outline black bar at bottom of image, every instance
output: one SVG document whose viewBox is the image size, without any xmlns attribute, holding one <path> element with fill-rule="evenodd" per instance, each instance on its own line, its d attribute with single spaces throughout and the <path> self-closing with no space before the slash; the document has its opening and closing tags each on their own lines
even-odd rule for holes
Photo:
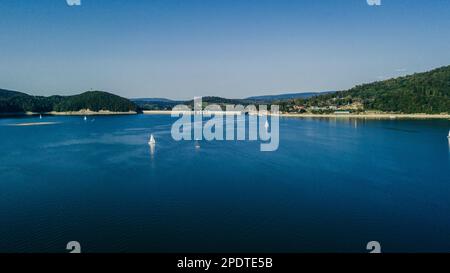
<svg viewBox="0 0 450 273">
<path fill-rule="evenodd" d="M 0 261 L 3 267 L 9 265 L 19 268 L 23 266 L 38 269 L 63 269 L 67 268 L 80 270 L 95 269 L 110 270 L 140 268 L 149 270 L 151 272 L 156 269 L 160 272 L 279 272 L 281 270 L 295 270 L 299 272 L 308 268 L 319 269 L 353 269 L 358 270 L 375 269 L 384 270 L 393 263 L 399 265 L 403 268 L 415 268 L 431 264 L 436 265 L 446 265 L 450 259 L 450 254 L 0 254 Z"/>
</svg>

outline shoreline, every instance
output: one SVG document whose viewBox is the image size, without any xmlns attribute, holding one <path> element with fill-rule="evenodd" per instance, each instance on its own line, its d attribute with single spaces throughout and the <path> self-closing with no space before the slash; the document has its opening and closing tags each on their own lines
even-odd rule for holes
<svg viewBox="0 0 450 273">
<path fill-rule="evenodd" d="M 51 125 L 61 124 L 61 122 L 35 122 L 33 123 L 23 123 L 11 124 L 7 124 L 7 126 L 20 127 L 36 126 L 40 126 Z"/>
<path fill-rule="evenodd" d="M 400 114 L 378 113 L 374 113 L 352 114 L 308 114 L 286 113 L 280 113 L 279 116 L 281 117 L 304 118 L 347 118 L 370 119 L 387 119 L 391 120 L 400 119 L 450 119 L 450 114 L 425 114 L 421 113 L 409 114 Z M 171 115 L 172 112 L 169 110 L 146 110 L 142 112 L 145 115 Z"/>
<path fill-rule="evenodd" d="M 352 118 L 361 119 L 386 119 L 390 120 L 401 119 L 450 119 L 450 114 L 419 114 L 421 113 L 413 114 L 397 114 L 375 113 L 367 113 L 363 114 L 279 114 L 283 117 L 304 118 L 347 118 L 354 119 Z"/>
<path fill-rule="evenodd" d="M 384 119 L 388 120 L 403 119 L 450 119 L 450 114 L 425 114 L 423 113 L 407 114 L 372 113 L 352 114 L 314 114 L 306 113 L 302 114 L 296 113 L 281 113 L 277 116 L 289 118 L 319 118 L 352 119 Z M 30 112 L 20 113 L 0 113 L 0 118 L 13 117 L 21 117 L 45 115 L 50 116 L 86 116 L 131 115 L 135 115 L 140 114 L 136 111 L 122 112 L 115 112 L 104 110 L 98 111 L 82 110 L 80 111 L 54 112 L 56 111 L 41 113 Z M 172 115 L 172 110 L 144 110 L 141 114 L 148 115 Z M 228 114 L 223 111 L 223 115 L 243 115 L 234 112 Z M 181 111 L 174 113 L 180 114 L 184 112 Z M 213 115 L 217 112 L 208 112 Z M 272 115 L 269 111 L 267 115 Z M 189 114 L 193 114 L 191 111 Z"/>
<path fill-rule="evenodd" d="M 44 115 L 63 116 L 84 116 L 113 115 L 134 115 L 138 113 L 136 111 L 122 112 L 115 112 L 107 110 L 94 111 L 86 110 L 81 110 L 79 111 L 75 111 L 57 112 L 53 111 L 51 112 L 43 113 Z M 37 113 L 33 113 L 34 116 Z"/>
<path fill-rule="evenodd" d="M 134 115 L 139 114 L 135 111 L 123 112 L 115 112 L 107 110 L 96 111 L 84 110 L 79 110 L 81 111 L 77 111 L 55 112 L 57 111 L 39 113 L 35 112 L 26 112 L 4 113 L 0 113 L 0 118 L 5 117 L 18 117 L 37 116 L 41 115 L 52 116 L 95 116 L 118 115 Z"/>
</svg>

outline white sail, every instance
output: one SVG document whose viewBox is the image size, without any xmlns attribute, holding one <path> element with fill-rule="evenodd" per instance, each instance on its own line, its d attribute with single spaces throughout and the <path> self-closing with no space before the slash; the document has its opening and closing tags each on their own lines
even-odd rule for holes
<svg viewBox="0 0 450 273">
<path fill-rule="evenodd" d="M 156 144 L 156 141 L 153 135 L 150 136 L 149 144 L 152 145 Z"/>
<path fill-rule="evenodd" d="M 88 120 L 87 119 L 87 116 L 84 116 L 84 121 Z"/>
<path fill-rule="evenodd" d="M 450 138 L 450 129 L 449 131 L 448 138 Z"/>
</svg>

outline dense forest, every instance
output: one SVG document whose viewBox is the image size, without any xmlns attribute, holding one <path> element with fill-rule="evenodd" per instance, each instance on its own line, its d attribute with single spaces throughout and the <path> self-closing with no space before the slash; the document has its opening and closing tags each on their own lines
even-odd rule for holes
<svg viewBox="0 0 450 273">
<path fill-rule="evenodd" d="M 176 101 L 168 99 L 160 98 L 140 98 L 136 99 L 132 99 L 131 101 L 135 103 L 141 110 L 166 110 L 164 111 L 170 110 L 174 107 L 179 104 L 183 104 L 185 102 L 183 101 Z"/>
<path fill-rule="evenodd" d="M 301 99 L 285 101 L 280 103 L 285 111 L 289 111 L 295 108 L 300 109 L 345 109 L 355 111 L 365 111 L 370 110 L 387 112 L 408 113 L 426 113 L 431 114 L 446 113 L 450 113 L 450 66 L 446 66 L 428 72 L 420 73 L 373 83 L 360 85 L 346 91 L 342 91 L 313 97 L 308 99 Z"/>
<path fill-rule="evenodd" d="M 79 95 L 69 96 L 52 96 L 48 97 L 36 96 L 32 96 L 24 93 L 13 91 L 0 89 L 0 113 L 20 113 L 31 112 L 42 113 L 54 111 L 58 112 L 75 111 L 86 109 L 93 111 L 107 110 L 115 112 L 120 112 L 137 111 L 137 106 L 132 102 L 127 99 L 106 92 L 98 91 L 91 91 L 83 93 Z"/>
</svg>

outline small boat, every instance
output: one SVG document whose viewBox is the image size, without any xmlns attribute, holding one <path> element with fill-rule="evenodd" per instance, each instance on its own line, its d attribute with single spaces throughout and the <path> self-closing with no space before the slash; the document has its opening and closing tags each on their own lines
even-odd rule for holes
<svg viewBox="0 0 450 273">
<path fill-rule="evenodd" d="M 42 119 L 42 115 L 40 115 L 39 118 Z"/>
<path fill-rule="evenodd" d="M 153 133 L 150 137 L 148 144 L 151 145 L 155 145 L 156 143 L 155 139 L 153 135 Z"/>
<path fill-rule="evenodd" d="M 269 128 L 269 124 L 267 120 L 266 121 L 264 126 L 266 130 Z"/>
<path fill-rule="evenodd" d="M 84 121 L 87 121 L 87 116 L 84 116 Z"/>
<path fill-rule="evenodd" d="M 449 129 L 449 133 L 447 137 L 448 138 L 450 139 L 450 131 Z"/>
</svg>

